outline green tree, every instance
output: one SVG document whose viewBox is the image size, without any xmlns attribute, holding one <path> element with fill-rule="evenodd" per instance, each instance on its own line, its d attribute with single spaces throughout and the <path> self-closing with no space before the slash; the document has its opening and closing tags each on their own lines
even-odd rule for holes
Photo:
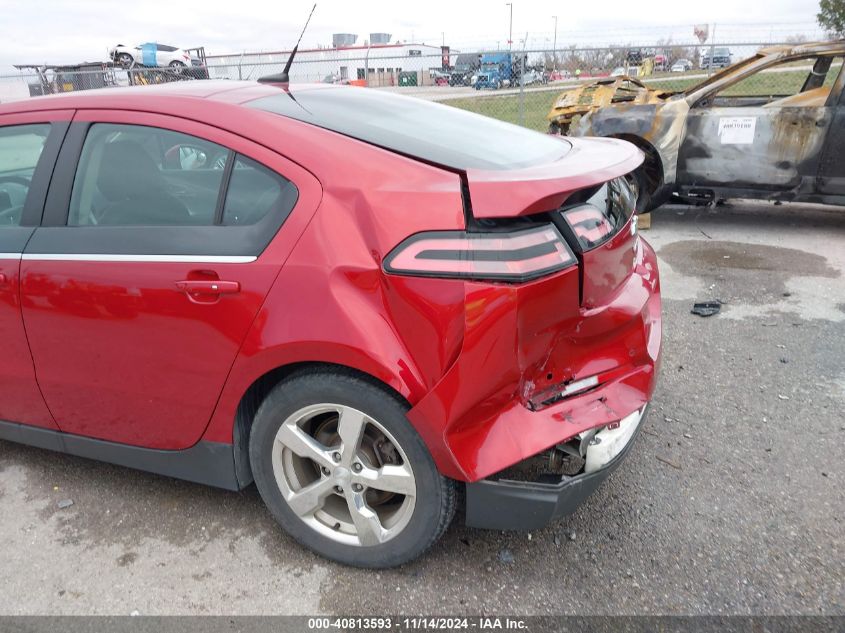
<svg viewBox="0 0 845 633">
<path fill-rule="evenodd" d="M 817 15 L 817 19 L 820 26 L 826 30 L 831 37 L 845 37 L 845 0 L 820 0 L 820 10 Z"/>
</svg>

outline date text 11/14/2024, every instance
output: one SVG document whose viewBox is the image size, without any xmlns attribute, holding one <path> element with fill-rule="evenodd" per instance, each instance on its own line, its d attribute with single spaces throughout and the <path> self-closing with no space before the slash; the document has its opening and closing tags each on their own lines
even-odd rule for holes
<svg viewBox="0 0 845 633">
<path fill-rule="evenodd" d="M 423 616 L 407 617 L 330 617 L 308 618 L 308 630 L 379 631 L 417 631 L 428 630 L 447 631 L 470 630 L 482 633 L 490 631 L 510 630 L 519 631 L 527 631 L 528 627 L 525 619 L 506 617 L 459 617 Z"/>
</svg>

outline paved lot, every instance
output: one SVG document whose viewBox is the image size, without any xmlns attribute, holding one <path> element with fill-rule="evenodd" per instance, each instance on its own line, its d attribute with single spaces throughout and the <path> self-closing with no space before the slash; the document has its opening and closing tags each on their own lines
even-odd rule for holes
<svg viewBox="0 0 845 633">
<path fill-rule="evenodd" d="M 469 530 L 456 523 L 433 552 L 418 562 L 390 572 L 365 572 L 332 565 L 304 551 L 278 530 L 266 514 L 254 489 L 229 493 L 0 441 L 0 613 L 124 614 L 221 613 L 569 613 L 592 614 L 625 613 L 845 613 L 845 548 L 843 544 L 845 419 L 845 211 L 805 207 L 743 204 L 708 210 L 669 207 L 656 216 L 647 236 L 661 255 L 665 301 L 665 351 L 661 380 L 649 421 L 627 461 L 577 513 L 562 524 L 528 535 Z M 720 315 L 705 319 L 689 314 L 694 300 L 713 298 L 727 302 Z M 58 501 L 71 498 L 73 506 L 59 510 Z"/>
</svg>

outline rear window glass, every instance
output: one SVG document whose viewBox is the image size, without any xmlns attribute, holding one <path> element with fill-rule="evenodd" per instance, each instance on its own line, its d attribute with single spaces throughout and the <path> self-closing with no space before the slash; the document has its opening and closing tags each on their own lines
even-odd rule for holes
<svg viewBox="0 0 845 633">
<path fill-rule="evenodd" d="M 369 89 L 353 87 L 296 90 L 252 101 L 247 106 L 282 115 L 321 127 L 400 153 L 452 168 L 498 170 L 514 169 L 559 160 L 569 151 L 570 145 L 564 140 L 446 105 Z"/>
<path fill-rule="evenodd" d="M 625 177 L 615 179 L 601 186 L 596 193 L 583 204 L 561 211 L 561 213 L 574 234 L 582 251 L 590 250 L 606 242 L 622 228 L 633 213 L 637 199 Z"/>
<path fill-rule="evenodd" d="M 276 212 L 281 219 L 287 218 L 297 201 L 298 191 L 292 183 L 276 173 L 246 157 L 238 156 L 235 162 L 230 182 L 227 191 L 223 214 L 223 225 L 248 225 L 257 223 L 270 212 Z"/>
</svg>

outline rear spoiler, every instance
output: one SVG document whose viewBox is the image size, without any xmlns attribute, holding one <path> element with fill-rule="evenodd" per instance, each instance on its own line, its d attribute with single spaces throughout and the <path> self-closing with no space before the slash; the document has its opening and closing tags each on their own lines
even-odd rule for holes
<svg viewBox="0 0 845 633">
<path fill-rule="evenodd" d="M 571 149 L 566 155 L 557 161 L 521 169 L 503 171 L 470 169 L 466 170 L 473 215 L 477 218 L 506 218 L 533 214 L 557 209 L 576 191 L 598 185 L 631 172 L 641 165 L 644 159 L 642 151 L 628 141 L 602 138 L 568 138 L 560 141 L 571 143 Z"/>
</svg>

